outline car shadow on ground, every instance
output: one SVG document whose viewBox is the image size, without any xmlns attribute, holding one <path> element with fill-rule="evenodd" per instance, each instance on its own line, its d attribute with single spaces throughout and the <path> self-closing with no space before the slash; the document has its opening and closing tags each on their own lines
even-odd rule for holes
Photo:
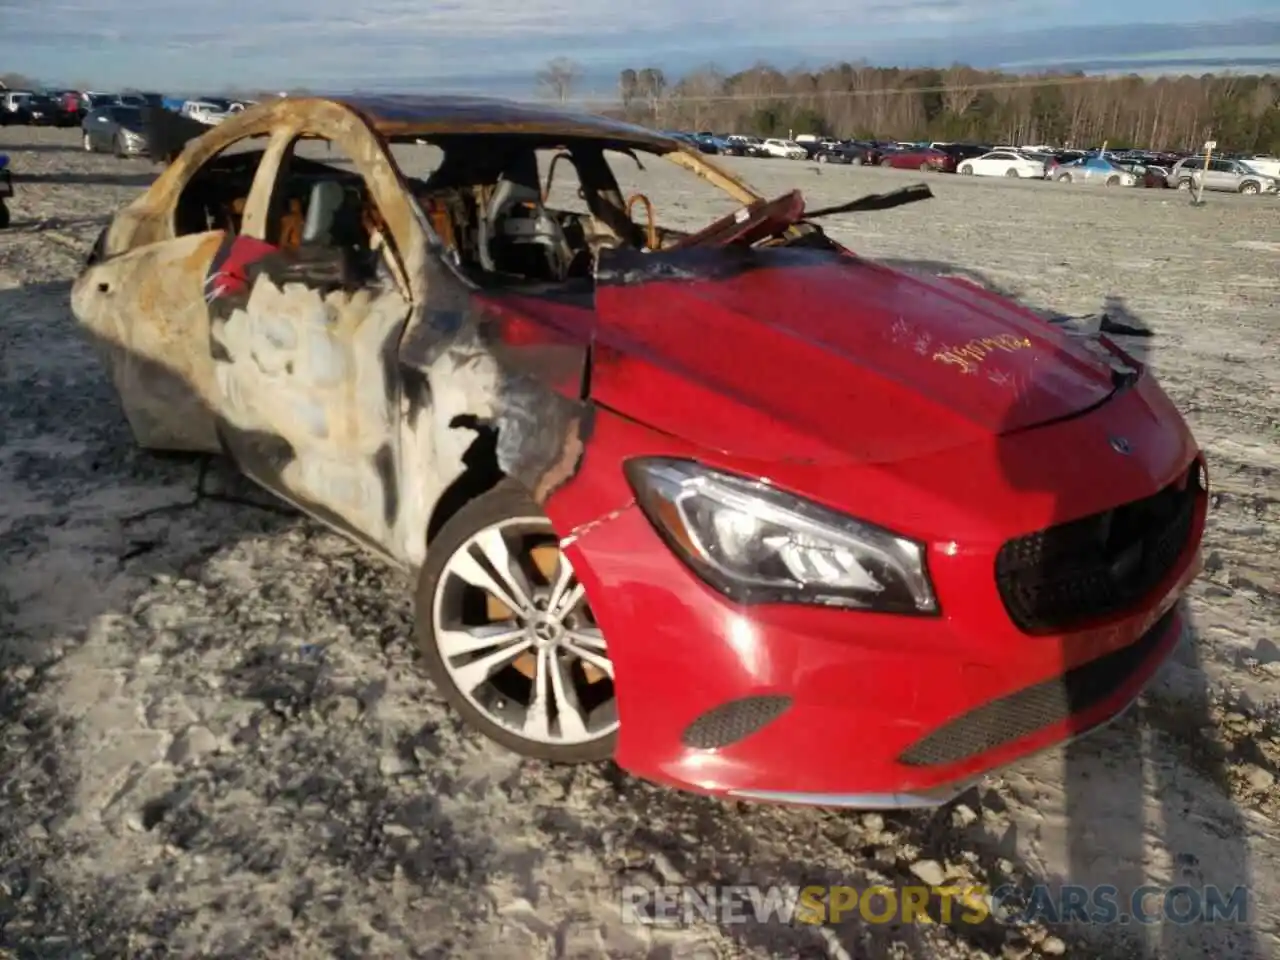
<svg viewBox="0 0 1280 960">
<path fill-rule="evenodd" d="M 26 759 L 22 775 L 0 779 L 0 881 L 21 895 L 0 898 L 0 946 L 29 951 L 51 937 L 71 938 L 96 952 L 126 945 L 142 923 L 158 935 L 181 918 L 161 905 L 147 917 L 131 916 L 116 892 L 58 889 L 52 869 L 74 854 L 61 828 L 65 812 L 75 808 L 78 777 L 70 747 L 80 725 L 72 713 L 47 707 L 61 662 L 86 643 L 102 615 L 153 616 L 138 598 L 155 578 L 202 584 L 215 558 L 239 539 L 310 536 L 316 526 L 259 495 L 220 460 L 152 455 L 135 449 L 123 416 L 104 431 L 98 409 L 118 406 L 108 377 L 89 362 L 65 312 L 54 332 L 23 321 L 35 298 L 66 300 L 67 283 L 0 292 L 0 346 L 10 363 L 1 388 L 23 396 L 0 419 L 8 451 L 0 469 L 11 503 L 31 506 L 0 512 L 0 609 L 16 622 L 0 642 L 0 741 Z M 897 852 L 909 847 L 941 863 L 972 849 L 985 883 L 1006 882 L 1027 893 L 1036 883 L 1144 883 L 1146 791 L 1141 764 L 1109 766 L 1099 760 L 1113 746 L 1142 757 L 1141 727 L 1132 716 L 1101 733 L 1064 748 L 1072 877 L 1046 877 L 1018 856 L 1015 836 L 985 834 L 981 814 L 1005 806 L 997 791 L 979 785 L 957 801 L 980 815 L 978 822 L 957 829 L 954 804 L 936 811 L 885 814 L 881 840 L 871 840 L 859 814 L 727 803 L 659 788 L 627 777 L 612 767 L 570 770 L 557 775 L 592 808 L 618 811 L 605 829 L 553 804 L 548 829 L 567 844 L 613 856 L 618 884 L 648 882 L 904 885 L 920 882 Z M 254 705 L 234 736 L 261 748 L 252 763 L 280 760 L 281 731 L 289 731 L 289 766 L 305 775 L 271 781 L 268 806 L 314 819 L 312 856 L 365 877 L 404 876 L 419 895 L 466 912 L 484 889 L 495 855 L 488 838 L 454 825 L 438 800 L 469 789 L 446 772 L 434 773 L 430 791 L 396 788 L 397 769 L 427 770 L 457 733 L 429 724 L 393 744 L 391 771 L 372 724 L 350 723 L 358 750 L 336 759 L 307 718 L 370 715 L 381 692 L 349 685 L 318 650 L 286 639 L 251 647 L 231 658 L 216 685 L 225 697 Z M 215 820 L 198 798 L 211 781 L 194 776 L 156 793 L 135 828 L 178 850 L 227 856 L 235 870 L 266 876 L 281 868 L 287 850 L 264 823 L 233 816 Z M 855 957 L 928 956 L 921 928 L 847 920 L 824 932 L 776 924 L 723 926 L 722 934 L 779 957 L 827 956 L 832 935 Z M 316 599 L 327 616 L 407 664 L 411 621 L 393 577 L 377 562 L 356 559 L 343 576 L 389 581 L 373 604 L 352 604 L 340 584 Z M 1226 844 L 1245 884 L 1250 866 L 1243 822 L 1229 798 L 1216 809 L 1215 860 Z M 218 641 L 203 623 L 153 622 L 154 632 L 170 638 L 151 655 L 171 656 Z M 1128 847 L 1099 849 L 1089 827 L 1097 804 L 1132 821 Z M 953 935 L 998 955 L 1008 935 L 999 923 L 971 924 L 950 922 Z M 1217 956 L 1261 957 L 1247 928 L 1221 926 Z M 1165 782 L 1157 785 L 1165 824 L 1184 818 L 1197 797 Z M 46 557 L 59 549 L 75 551 L 81 565 L 42 585 L 20 569 L 51 569 Z M 1154 958 L 1190 956 L 1178 927 L 1163 926 L 1159 944 L 1133 943 Z M 73 358 L 20 374 L 20 352 L 55 350 Z M 23 605 L 57 606 L 66 597 L 66 616 L 24 627 Z M 208 615 L 237 625 L 246 608 L 233 593 L 223 606 L 207 605 Z M 756 837 L 787 836 L 795 855 L 763 858 Z M 1008 483 L 1046 490 L 1018 461 L 1002 465 Z M 359 949 L 360 932 L 330 927 L 327 940 L 336 950 Z M 1189 719 L 1182 736 L 1208 735 L 1208 712 Z M 1198 670 L 1196 645 L 1190 636 L 1177 653 L 1183 665 Z M 120 571 L 113 590 L 99 590 L 104 567 Z M 76 505 L 86 492 L 102 493 L 102 508 Z M 1213 752 L 1197 750 L 1213 779 Z M 503 788 L 519 797 L 519 771 Z M 242 754 L 209 765 L 244 764 Z"/>
</svg>

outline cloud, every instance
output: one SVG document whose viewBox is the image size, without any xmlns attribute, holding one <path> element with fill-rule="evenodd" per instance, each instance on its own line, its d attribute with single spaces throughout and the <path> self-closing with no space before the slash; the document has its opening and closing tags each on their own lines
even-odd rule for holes
<svg viewBox="0 0 1280 960">
<path fill-rule="evenodd" d="M 500 75 L 528 77 L 551 56 L 568 55 L 602 76 L 624 65 L 686 66 L 713 60 L 732 70 L 762 55 L 790 63 L 867 58 L 874 62 L 1041 61 L 1048 57 L 1106 59 L 1148 50 L 1186 50 L 1186 25 L 1169 24 L 1137 30 L 1103 23 L 1116 12 L 1106 0 L 1079 0 L 1071 6 L 1048 0 L 679 0 L 610 3 L 592 0 L 224 0 L 199 16 L 169 0 L 0 0 L 0 59 L 7 68 L 68 81 L 82 77 L 103 84 L 185 89 L 228 86 L 392 87 L 475 81 Z M 1214 12 L 1220 33 L 1231 33 L 1230 13 L 1271 6 L 1269 0 L 1220 0 Z M 1227 45 L 1235 41 L 1217 36 L 1194 45 Z M 1249 43 L 1268 43 L 1253 32 Z"/>
</svg>

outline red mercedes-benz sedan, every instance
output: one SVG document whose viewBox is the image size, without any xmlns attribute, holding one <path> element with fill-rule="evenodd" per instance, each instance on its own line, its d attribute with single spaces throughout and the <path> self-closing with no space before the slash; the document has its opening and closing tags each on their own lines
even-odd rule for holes
<svg viewBox="0 0 1280 960">
<path fill-rule="evenodd" d="M 516 752 L 556 762 L 615 760 L 639 776 L 731 798 L 882 808 L 943 802 L 984 772 L 1109 720 L 1132 701 L 1180 637 L 1179 597 L 1197 571 L 1208 487 L 1203 459 L 1182 418 L 1142 365 L 1102 337 L 1080 337 L 973 283 L 898 272 L 857 256 L 830 239 L 815 221 L 929 198 L 926 186 L 808 211 L 798 191 L 768 200 L 679 140 L 609 119 L 473 97 L 285 98 L 244 111 L 209 131 L 158 111 L 148 120 L 151 151 L 173 162 L 103 233 L 72 293 L 72 309 L 107 362 L 134 436 L 143 447 L 227 454 L 250 478 L 412 574 L 423 663 L 453 707 L 479 731 Z M 693 232 L 660 221 L 663 197 L 625 196 L 616 177 L 660 161 L 695 185 L 712 184 L 733 200 L 730 213 Z M 402 171 L 390 146 L 427 144 L 444 156 L 425 180 Z M 298 148 L 325 139 L 350 168 Z M 580 200 L 556 205 L 557 173 Z"/>
</svg>

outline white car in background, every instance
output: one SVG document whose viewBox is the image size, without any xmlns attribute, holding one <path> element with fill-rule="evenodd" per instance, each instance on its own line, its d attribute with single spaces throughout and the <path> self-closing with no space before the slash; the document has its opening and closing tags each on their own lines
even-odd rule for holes
<svg viewBox="0 0 1280 960">
<path fill-rule="evenodd" d="M 762 147 L 769 156 L 790 159 L 804 159 L 808 157 L 808 152 L 798 143 L 792 140 L 780 139 L 773 138 L 764 140 Z"/>
<path fill-rule="evenodd" d="M 1280 180 L 1280 158 L 1268 156 L 1255 156 L 1242 159 L 1246 165 L 1259 173 L 1275 179 Z"/>
<path fill-rule="evenodd" d="M 1043 179 L 1045 174 L 1045 164 L 1013 151 L 994 150 L 978 157 L 966 159 L 957 168 L 958 174 L 967 175 Z"/>
<path fill-rule="evenodd" d="M 229 101 L 203 100 L 187 100 L 181 108 L 181 114 L 208 126 L 216 126 L 228 117 L 245 109 L 245 105 L 239 102 Z"/>
</svg>

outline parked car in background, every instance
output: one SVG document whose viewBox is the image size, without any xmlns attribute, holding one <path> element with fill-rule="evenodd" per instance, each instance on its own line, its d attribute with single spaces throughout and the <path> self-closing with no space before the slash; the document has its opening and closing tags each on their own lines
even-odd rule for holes
<svg viewBox="0 0 1280 960">
<path fill-rule="evenodd" d="M 35 96 L 34 92 L 29 90 L 7 90 L 0 97 L 0 124 L 7 125 L 28 123 L 28 109 L 30 102 Z"/>
<path fill-rule="evenodd" d="M 1275 179 L 1280 179 L 1280 158 L 1268 156 L 1251 155 L 1241 159 L 1249 167 L 1258 172 Z"/>
<path fill-rule="evenodd" d="M 770 138 L 763 141 L 763 148 L 767 156 L 798 160 L 807 159 L 809 154 L 802 145 L 792 140 L 776 138 Z"/>
<path fill-rule="evenodd" d="M 1164 189 L 1171 187 L 1168 181 L 1170 169 L 1159 165 L 1135 162 L 1128 162 L 1116 161 L 1118 165 L 1135 176 L 1136 180 L 1135 186 L 1142 188 Z"/>
<path fill-rule="evenodd" d="M 84 111 L 86 114 L 92 110 L 111 105 L 119 104 L 121 102 L 118 95 L 99 91 L 85 91 L 82 95 L 84 106 Z"/>
<path fill-rule="evenodd" d="M 879 161 L 880 153 L 877 149 L 869 144 L 861 143 L 854 141 L 846 141 L 825 147 L 816 154 L 814 158 L 817 162 L 846 164 L 855 166 L 874 165 Z"/>
<path fill-rule="evenodd" d="M 955 172 L 957 166 L 955 157 L 940 150 L 926 146 L 905 148 L 900 146 L 895 150 L 890 150 L 883 153 L 879 161 L 879 166 L 901 169 L 911 169 L 936 172 Z"/>
<path fill-rule="evenodd" d="M 732 154 L 735 148 L 726 140 L 710 132 L 705 132 L 692 133 L 692 140 L 703 152 L 711 154 Z"/>
<path fill-rule="evenodd" d="M 1045 179 L 1053 179 L 1058 168 L 1082 159 L 1086 156 L 1082 151 L 1065 150 L 1049 151 L 1044 162 L 1046 170 Z"/>
<path fill-rule="evenodd" d="M 129 157 L 141 155 L 147 151 L 141 109 L 135 106 L 111 105 L 91 111 L 82 122 L 82 147 L 87 152 L 112 152 L 118 157 Z"/>
<path fill-rule="evenodd" d="M 742 155 L 750 157 L 761 157 L 770 155 L 764 150 L 762 138 L 751 135 L 739 135 L 733 134 L 726 138 L 730 143 L 742 149 Z"/>
<path fill-rule="evenodd" d="M 941 151 L 953 157 L 958 165 L 966 160 L 982 156 L 987 153 L 991 152 L 991 148 L 984 145 L 964 143 L 933 143 L 930 147 Z"/>
<path fill-rule="evenodd" d="M 1108 158 L 1100 155 L 1091 155 L 1076 161 L 1058 166 L 1053 173 L 1053 180 L 1060 183 L 1073 183 L 1090 185 L 1115 186 L 1136 186 L 1137 177 Z"/>
<path fill-rule="evenodd" d="M 1280 189 L 1280 182 L 1260 172 L 1248 164 L 1237 160 L 1210 157 L 1207 173 L 1203 155 L 1180 160 L 1169 173 L 1169 182 L 1178 189 L 1187 190 L 1200 184 L 1202 179 L 1205 190 L 1246 194 L 1276 194 Z"/>
<path fill-rule="evenodd" d="M 246 108 L 243 103 L 222 98 L 206 98 L 186 101 L 180 111 L 181 114 L 208 126 L 214 126 L 222 122 L 230 115 L 241 111 Z"/>
<path fill-rule="evenodd" d="M 119 102 L 123 105 L 141 108 L 146 106 L 163 107 L 165 98 L 161 94 L 145 92 L 133 92 L 120 95 Z"/>
<path fill-rule="evenodd" d="M 25 123 L 35 126 L 58 126 L 61 111 L 59 103 L 52 97 L 47 94 L 35 94 L 26 103 L 24 107 L 25 115 Z"/>
<path fill-rule="evenodd" d="M 1007 151 L 993 151 L 977 157 L 964 160 L 957 168 L 957 172 L 963 175 L 992 176 L 1018 178 L 1040 179 L 1044 177 L 1045 167 L 1043 162 L 1034 160 L 1021 154 Z"/>
<path fill-rule="evenodd" d="M 80 95 L 78 91 L 61 89 L 47 92 L 47 96 L 52 100 L 53 104 L 54 125 L 61 127 L 73 127 L 79 124 L 83 116 L 80 106 Z"/>
</svg>

